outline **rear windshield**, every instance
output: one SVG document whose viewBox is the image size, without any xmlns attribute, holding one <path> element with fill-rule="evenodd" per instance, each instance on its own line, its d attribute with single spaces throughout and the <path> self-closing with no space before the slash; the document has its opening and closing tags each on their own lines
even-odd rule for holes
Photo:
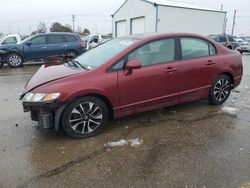
<svg viewBox="0 0 250 188">
<path fill-rule="evenodd" d="M 138 41 L 138 39 L 113 39 L 85 53 L 77 58 L 76 57 L 76 61 L 77 61 L 83 65 L 93 67 L 93 68 L 96 67 L 100 66 L 117 55 L 125 49 L 127 48 Z"/>
</svg>

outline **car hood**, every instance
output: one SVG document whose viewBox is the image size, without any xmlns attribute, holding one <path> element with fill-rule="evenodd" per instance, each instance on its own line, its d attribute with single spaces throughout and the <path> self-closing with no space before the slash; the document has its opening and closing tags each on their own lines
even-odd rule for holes
<svg viewBox="0 0 250 188">
<path fill-rule="evenodd" d="M 69 65 L 67 63 L 63 64 L 49 63 L 50 64 L 45 64 L 41 66 L 38 70 L 30 79 L 27 83 L 25 87 L 26 91 L 29 91 L 37 87 L 50 82 L 63 78 L 73 75 L 81 73 L 87 71 L 81 67 Z"/>
</svg>

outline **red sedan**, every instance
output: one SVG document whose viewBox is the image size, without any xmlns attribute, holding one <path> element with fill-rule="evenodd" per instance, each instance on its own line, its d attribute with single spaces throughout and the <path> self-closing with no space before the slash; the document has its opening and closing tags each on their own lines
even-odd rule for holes
<svg viewBox="0 0 250 188">
<path fill-rule="evenodd" d="M 23 103 L 24 111 L 30 111 L 32 120 L 38 121 L 38 125 L 44 128 L 53 128 L 57 130 L 61 127 L 65 130 L 68 135 L 77 138 L 85 138 L 95 135 L 101 131 L 106 124 L 109 118 L 117 118 L 133 114 L 200 99 L 208 99 L 211 103 L 216 105 L 224 103 L 230 95 L 231 90 L 240 84 L 243 72 L 241 55 L 237 51 L 233 51 L 226 48 L 208 38 L 199 35 L 178 33 L 180 34 L 163 34 L 137 35 L 114 39 L 103 44 L 96 48 L 91 50 L 75 59 L 69 59 L 61 57 L 53 58 L 47 61 L 29 81 L 26 85 L 26 90 L 21 97 Z"/>
</svg>

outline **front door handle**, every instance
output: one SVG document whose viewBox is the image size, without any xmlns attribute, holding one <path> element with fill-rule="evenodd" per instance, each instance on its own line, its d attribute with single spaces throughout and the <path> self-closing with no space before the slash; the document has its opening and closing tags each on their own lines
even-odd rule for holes
<svg viewBox="0 0 250 188">
<path fill-rule="evenodd" d="M 40 48 L 44 49 L 48 49 L 47 48 L 46 46 L 44 46 Z"/>
<path fill-rule="evenodd" d="M 172 73 L 177 71 L 177 69 L 172 67 L 169 67 L 165 69 L 165 72 L 168 73 Z"/>
<path fill-rule="evenodd" d="M 206 64 L 207 65 L 211 65 L 216 64 L 216 61 L 210 60 L 208 60 Z"/>
</svg>

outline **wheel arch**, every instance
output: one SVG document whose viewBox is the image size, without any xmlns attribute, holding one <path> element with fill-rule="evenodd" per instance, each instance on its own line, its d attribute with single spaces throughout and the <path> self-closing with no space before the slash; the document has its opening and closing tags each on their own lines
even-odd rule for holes
<svg viewBox="0 0 250 188">
<path fill-rule="evenodd" d="M 9 51 L 9 52 L 5 54 L 5 62 L 7 58 L 10 54 L 16 54 L 20 56 L 22 59 L 24 63 L 25 60 L 24 55 L 18 52 L 14 51 Z"/>
<path fill-rule="evenodd" d="M 232 74 L 233 73 L 231 73 L 227 71 L 225 72 L 224 72 L 218 76 L 223 75 L 225 75 L 229 77 L 231 80 L 232 87 L 233 89 L 234 83 L 234 78 Z"/>
<path fill-rule="evenodd" d="M 79 95 L 71 99 L 64 105 L 57 110 L 56 109 L 55 116 L 55 130 L 58 131 L 61 124 L 62 116 L 62 115 L 65 109 L 69 104 L 78 99 L 84 97 L 94 97 L 98 98 L 104 102 L 108 109 L 108 118 L 111 119 L 114 117 L 113 112 L 113 106 L 109 99 L 105 96 L 101 94 L 97 93 L 87 93 L 85 94 Z"/>
</svg>

